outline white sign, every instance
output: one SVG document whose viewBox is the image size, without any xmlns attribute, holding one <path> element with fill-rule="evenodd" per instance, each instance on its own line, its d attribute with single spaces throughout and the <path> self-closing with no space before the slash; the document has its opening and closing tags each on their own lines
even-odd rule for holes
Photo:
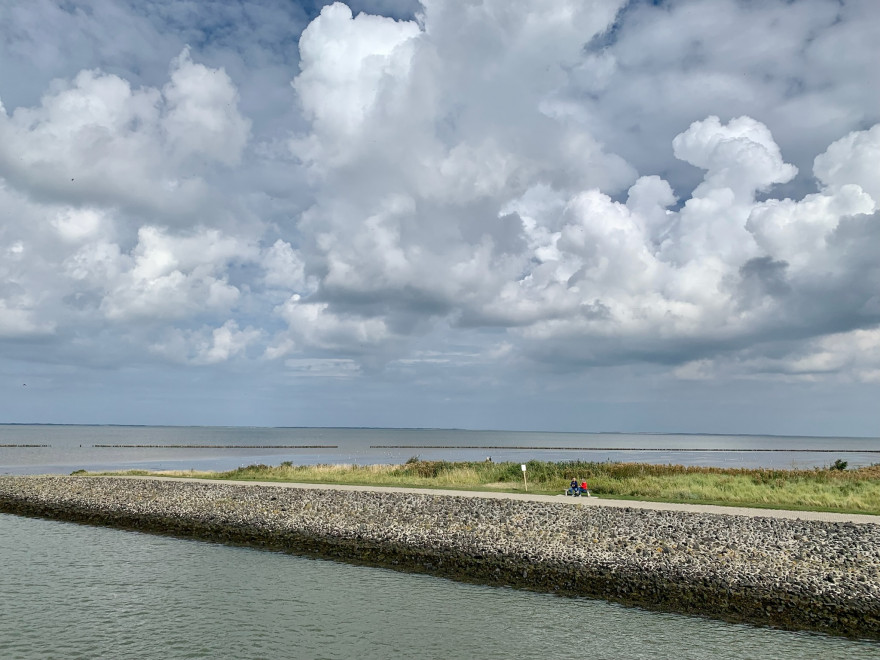
<svg viewBox="0 0 880 660">
<path fill-rule="evenodd" d="M 526 464 L 522 464 L 521 467 L 522 471 L 525 472 L 526 472 Z"/>
</svg>

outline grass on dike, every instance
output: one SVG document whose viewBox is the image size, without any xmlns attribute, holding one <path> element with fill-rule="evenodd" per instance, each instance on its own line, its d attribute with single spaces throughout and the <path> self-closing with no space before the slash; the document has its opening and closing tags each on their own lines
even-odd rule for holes
<svg viewBox="0 0 880 660">
<path fill-rule="evenodd" d="M 839 467 L 806 469 L 755 469 L 576 461 L 560 462 L 528 461 L 527 466 L 528 492 L 535 494 L 562 494 L 572 479 L 587 480 L 593 496 L 622 499 L 834 512 L 880 514 L 880 464 L 848 470 Z M 220 480 L 245 480 L 493 491 L 521 493 L 525 491 L 520 463 L 426 461 L 414 456 L 402 465 L 317 465 L 299 466 L 287 461 L 278 466 L 252 465 L 225 472 L 171 471 L 156 472 L 136 471 L 106 473 L 102 475 L 141 475 L 208 478 Z"/>
</svg>

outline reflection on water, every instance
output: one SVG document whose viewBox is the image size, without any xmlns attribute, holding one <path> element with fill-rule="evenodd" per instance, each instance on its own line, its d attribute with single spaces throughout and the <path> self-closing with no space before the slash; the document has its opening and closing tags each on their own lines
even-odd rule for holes
<svg viewBox="0 0 880 660">
<path fill-rule="evenodd" d="M 811 634 L 786 632 L 619 607 L 600 602 L 457 583 L 437 578 L 300 558 L 276 553 L 0 514 L 0 588 L 0 657 L 22 659 L 58 657 L 194 658 L 495 658 L 510 660 L 515 658 L 678 659 L 880 658 L 880 645 Z"/>
</svg>

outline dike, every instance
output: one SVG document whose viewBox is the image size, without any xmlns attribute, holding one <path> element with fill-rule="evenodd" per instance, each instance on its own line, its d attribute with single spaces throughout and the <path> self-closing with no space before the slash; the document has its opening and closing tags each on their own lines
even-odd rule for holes
<svg viewBox="0 0 880 660">
<path fill-rule="evenodd" d="M 425 494 L 285 488 L 217 482 L 207 484 L 178 480 L 90 477 L 0 476 L 0 512 L 56 519 L 254 547 L 439 576 L 464 581 L 599 599 L 652 609 L 797 630 L 807 630 L 859 638 L 880 639 L 880 525 L 827 522 L 563 504 Z"/>
</svg>

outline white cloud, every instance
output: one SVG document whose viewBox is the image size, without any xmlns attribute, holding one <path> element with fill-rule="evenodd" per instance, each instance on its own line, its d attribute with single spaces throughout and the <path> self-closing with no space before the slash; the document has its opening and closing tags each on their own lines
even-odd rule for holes
<svg viewBox="0 0 880 660">
<path fill-rule="evenodd" d="M 871 3 L 693 0 L 660 3 L 499 0 L 424 2 L 420 9 L 406 0 L 327 5 L 299 36 L 301 10 L 274 1 L 212 9 L 157 3 L 81 11 L 37 1 L 0 11 L 0 58 L 11 63 L 0 75 L 0 314 L 0 360 L 27 355 L 64 364 L 125 365 L 144 361 L 261 370 L 345 380 L 365 366 L 371 375 L 449 388 L 482 382 L 502 392 L 524 378 L 541 393 L 562 371 L 589 375 L 593 367 L 661 373 L 680 385 L 748 379 L 865 383 L 876 380 L 873 338 L 880 321 L 880 94 L 874 31 L 880 10 Z M 384 6 L 399 20 L 356 11 Z"/>
<path fill-rule="evenodd" d="M 771 199 L 756 205 L 751 209 L 746 226 L 764 252 L 787 262 L 793 272 L 804 272 L 825 262 L 824 257 L 842 218 L 855 215 L 872 213 L 876 207 L 872 199 L 854 184 L 847 184 L 831 194 L 810 194 L 800 201 Z"/>
<path fill-rule="evenodd" d="M 713 368 L 715 366 L 711 360 L 703 359 L 688 362 L 674 369 L 673 373 L 677 378 L 685 380 L 695 380 L 700 381 L 713 379 L 716 375 Z"/>
<path fill-rule="evenodd" d="M 193 156 L 209 157 L 226 165 L 233 165 L 239 161 L 249 136 L 251 122 L 238 113 L 239 95 L 224 69 L 212 69 L 192 61 L 188 47 L 173 61 L 171 69 L 171 80 L 163 89 L 162 93 L 166 106 L 161 126 L 168 140 L 170 149 L 178 158 L 183 159 Z"/>
<path fill-rule="evenodd" d="M 191 157 L 228 164 L 237 163 L 248 137 L 249 121 L 238 114 L 237 92 L 224 71 L 193 63 L 187 49 L 172 63 L 170 83 L 161 91 L 150 87 L 133 89 L 127 80 L 96 70 L 81 71 L 71 83 L 56 80 L 42 99 L 39 107 L 18 107 L 10 116 L 0 103 L 0 174 L 34 198 L 45 198 L 77 204 L 87 200 L 100 204 L 122 205 L 162 212 L 193 210 L 196 203 L 206 199 L 207 187 L 197 168 L 194 172 Z"/>
<path fill-rule="evenodd" d="M 830 145 L 826 151 L 815 158 L 814 171 L 817 178 L 828 188 L 838 188 L 842 186 L 854 184 L 860 186 L 880 207 L 880 178 L 877 167 L 880 162 L 880 123 L 865 131 L 854 131 Z"/>
<path fill-rule="evenodd" d="M 183 364 L 206 366 L 220 364 L 244 353 L 249 346 L 259 341 L 263 334 L 261 330 L 250 327 L 240 330 L 235 320 L 229 320 L 221 326 L 211 329 L 202 328 L 197 330 L 174 330 L 159 343 L 154 344 L 150 347 L 152 352 Z"/>
<path fill-rule="evenodd" d="M 694 196 L 701 197 L 703 192 L 722 188 L 731 189 L 736 200 L 751 200 L 755 191 L 767 190 L 772 184 L 789 182 L 797 173 L 797 168 L 784 162 L 779 149 L 767 127 L 760 122 L 746 116 L 735 118 L 723 126 L 717 116 L 712 116 L 704 120 L 694 122 L 687 131 L 675 137 L 672 143 L 676 157 L 707 171 L 703 182 L 694 192 Z"/>
<path fill-rule="evenodd" d="M 32 309 L 32 302 L 25 297 L 16 297 L 11 300 L 0 299 L 0 338 L 15 338 L 46 335 L 54 332 L 55 326 L 50 323 L 40 323 L 34 317 Z"/>
<path fill-rule="evenodd" d="M 63 271 L 69 278 L 91 288 L 102 289 L 107 286 L 111 286 L 130 263 L 128 259 L 121 252 L 118 244 L 105 241 L 95 241 L 87 244 L 71 255 L 62 263 Z"/>
<path fill-rule="evenodd" d="M 861 264 L 847 264 L 837 236 L 842 220 L 874 211 L 869 199 L 840 175 L 837 187 L 797 200 L 772 198 L 772 187 L 791 182 L 799 169 L 786 161 L 767 124 L 751 116 L 701 118 L 670 140 L 675 157 L 706 172 L 679 209 L 671 184 L 650 172 L 639 178 L 607 154 L 587 128 L 593 122 L 570 93 L 580 82 L 559 65 L 575 66 L 599 55 L 581 53 L 582 42 L 606 29 L 619 6 L 612 2 L 590 15 L 589 29 L 575 37 L 566 23 L 582 15 L 574 5 L 543 14 L 524 7 L 521 14 L 487 2 L 458 14 L 455 37 L 449 8 L 429 3 L 419 24 L 357 16 L 338 4 L 325 8 L 303 35 L 301 73 L 294 82 L 312 129 L 293 144 L 315 176 L 317 202 L 303 217 L 300 229 L 315 240 L 309 263 L 320 276 L 314 302 L 297 300 L 296 309 L 399 327 L 405 317 L 430 315 L 468 326 L 506 326 L 534 356 L 551 361 L 611 362 L 638 358 L 665 361 L 684 352 L 684 341 L 717 345 L 751 341 L 781 326 L 822 334 L 814 315 L 796 308 L 815 293 L 815 267 L 835 267 L 837 276 L 826 282 L 831 289 L 847 287 Z M 872 322 L 860 309 L 869 301 L 867 291 L 853 297 L 845 313 L 853 324 Z M 847 149 L 866 161 L 851 178 L 870 171 L 870 141 L 853 138 Z M 631 187 L 625 204 L 610 197 L 627 179 Z M 695 26 L 708 19 L 697 2 L 689 18 Z M 312 335 L 307 345 L 342 347 Z M 409 332 L 425 332 L 425 325 L 408 321 Z M 738 9 L 726 3 L 722 11 L 735 15 Z M 601 55 L 613 59 L 615 47 Z"/>
<path fill-rule="evenodd" d="M 848 131 L 880 122 L 880 89 L 873 64 L 872 26 L 878 18 L 878 7 L 866 2 L 840 3 L 835 0 L 803 0 L 795 6 L 783 0 L 747 4 L 731 0 L 689 0 L 659 3 L 631 2 L 618 19 L 616 30 L 589 44 L 588 53 L 576 68 L 569 87 L 563 90 L 563 97 L 579 109 L 595 135 L 601 135 L 610 149 L 624 156 L 642 172 L 662 172 L 678 192 L 696 184 L 694 173 L 668 159 L 667 145 L 688 123 L 714 114 L 725 120 L 746 114 L 767 125 L 785 154 L 805 175 L 792 188 L 800 196 L 810 191 L 809 173 L 814 156 Z"/>
<path fill-rule="evenodd" d="M 410 21 L 400 21 L 363 13 L 354 18 L 348 6 L 338 2 L 323 8 L 320 15 L 303 31 L 299 42 L 302 73 L 296 79 L 293 84 L 302 102 L 306 117 L 312 120 L 314 129 L 325 134 L 357 135 L 383 91 L 385 80 L 389 83 L 408 76 L 412 55 L 411 48 L 405 47 L 420 34 L 418 26 Z"/>
<path fill-rule="evenodd" d="M 875 383 L 880 372 L 880 329 L 875 328 L 835 333 L 804 341 L 793 341 L 788 344 L 783 355 L 762 355 L 750 349 L 712 359 L 695 360 L 676 368 L 674 372 L 677 378 L 695 380 L 713 380 L 765 378 L 790 382 L 800 381 L 813 382 L 824 380 L 837 384 L 852 382 L 861 383 Z"/>
<path fill-rule="evenodd" d="M 363 355 L 382 346 L 393 337 L 384 320 L 376 318 L 363 318 L 351 315 L 343 315 L 332 312 L 327 303 L 310 303 L 302 301 L 299 295 L 295 294 L 275 311 L 288 323 L 287 342 L 281 341 L 281 345 L 299 349 L 317 349 L 335 351 L 345 354 Z M 288 351 L 275 350 L 270 353 L 270 357 L 279 357 Z"/>
<path fill-rule="evenodd" d="M 261 266 L 265 271 L 264 280 L 268 286 L 295 291 L 303 291 L 307 286 L 305 272 L 305 266 L 301 256 L 288 242 L 278 239 L 272 246 L 262 252 L 260 259 Z"/>
<path fill-rule="evenodd" d="M 202 230 L 191 236 L 173 236 L 157 228 L 145 226 L 138 233 L 138 243 L 131 255 L 124 258 L 126 267 L 103 299 L 101 309 L 108 318 L 115 320 L 188 318 L 203 311 L 228 311 L 237 301 L 241 294 L 240 290 L 228 282 L 224 271 L 231 261 L 252 259 L 257 254 L 253 248 L 234 239 L 222 235 L 216 230 Z"/>
<path fill-rule="evenodd" d="M 104 214 L 100 210 L 67 207 L 60 210 L 56 216 L 51 222 L 63 240 L 71 242 L 80 242 L 91 238 L 99 234 L 101 227 L 105 222 Z"/>
</svg>

